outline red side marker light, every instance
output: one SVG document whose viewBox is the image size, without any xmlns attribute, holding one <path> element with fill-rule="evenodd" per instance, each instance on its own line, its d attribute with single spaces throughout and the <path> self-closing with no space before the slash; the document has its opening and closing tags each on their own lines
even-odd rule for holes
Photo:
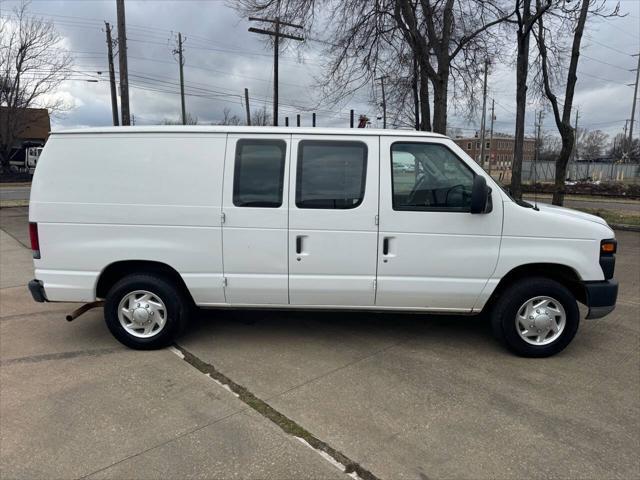
<svg viewBox="0 0 640 480">
<path fill-rule="evenodd" d="M 29 222 L 29 233 L 32 252 L 34 259 L 41 259 L 40 252 L 39 239 L 37 223 L 33 222 Z"/>
</svg>

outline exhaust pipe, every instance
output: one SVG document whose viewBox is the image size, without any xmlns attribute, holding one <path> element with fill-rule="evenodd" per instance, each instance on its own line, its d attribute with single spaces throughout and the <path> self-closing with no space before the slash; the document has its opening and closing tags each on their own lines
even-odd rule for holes
<svg viewBox="0 0 640 480">
<path fill-rule="evenodd" d="M 89 310 L 95 308 L 104 306 L 104 301 L 96 301 L 84 304 L 66 316 L 66 321 L 71 322 L 72 321 Z"/>
</svg>

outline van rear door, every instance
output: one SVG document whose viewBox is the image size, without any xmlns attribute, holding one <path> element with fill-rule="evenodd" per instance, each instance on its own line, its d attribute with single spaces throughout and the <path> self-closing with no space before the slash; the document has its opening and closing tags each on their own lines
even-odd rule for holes
<svg viewBox="0 0 640 480">
<path fill-rule="evenodd" d="M 291 305 L 373 306 L 375 302 L 375 289 L 377 246 L 377 234 L 379 153 L 377 136 L 351 138 L 339 135 L 292 135 L 292 147 L 291 172 L 289 182 L 290 197 L 289 218 L 289 295 Z"/>
<path fill-rule="evenodd" d="M 288 190 L 286 181 L 288 177 L 287 164 L 290 147 L 290 135 L 249 135 L 235 134 L 228 136 L 225 158 L 223 197 L 223 265 L 225 280 L 225 295 L 227 303 L 251 305 L 288 303 L 287 228 Z"/>
</svg>

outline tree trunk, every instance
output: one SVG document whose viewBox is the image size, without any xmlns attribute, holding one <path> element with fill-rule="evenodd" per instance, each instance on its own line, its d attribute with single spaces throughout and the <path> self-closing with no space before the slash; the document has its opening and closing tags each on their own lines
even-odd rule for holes
<svg viewBox="0 0 640 480">
<path fill-rule="evenodd" d="M 431 117 L 428 86 L 429 82 L 428 76 L 421 71 L 420 78 L 420 86 L 419 90 L 420 100 L 420 131 L 431 131 L 432 127 L 431 122 Z"/>
<path fill-rule="evenodd" d="M 433 93 L 434 100 L 433 125 L 433 132 L 446 135 L 447 117 L 447 107 L 448 93 L 447 89 L 448 85 L 448 70 L 445 72 L 438 72 L 438 78 L 433 83 L 434 90 Z"/>
<path fill-rule="evenodd" d="M 413 58 L 412 85 L 412 91 L 414 104 L 415 130 L 420 130 L 420 95 L 418 86 L 419 78 L 419 70 L 417 58 L 414 53 Z"/>
<path fill-rule="evenodd" d="M 523 25 L 518 33 L 517 42 L 516 87 L 516 120 L 514 144 L 514 155 L 512 165 L 512 173 L 510 189 L 513 196 L 517 199 L 522 199 L 522 168 L 526 111 L 527 85 L 530 35 L 526 30 L 529 21 L 530 13 L 530 4 L 531 0 L 524 0 Z"/>
<path fill-rule="evenodd" d="M 554 190 L 552 204 L 562 206 L 564 201 L 565 191 L 565 182 L 568 162 L 573 148 L 574 140 L 574 131 L 571 127 L 562 133 L 562 146 L 561 151 L 555 163 L 556 170 L 555 175 Z"/>
<path fill-rule="evenodd" d="M 571 58 L 567 75 L 567 80 L 563 110 L 562 120 L 558 127 L 562 140 L 562 147 L 561 154 L 556 162 L 555 185 L 552 203 L 555 205 L 562 206 L 564 201 L 566 172 L 569 158 L 574 147 L 574 143 L 576 133 L 570 122 L 573 101 L 577 79 L 577 69 L 580 51 L 581 41 L 586 22 L 590 4 L 590 0 L 582 0 L 582 3 L 578 20 L 574 33 Z M 545 74 L 545 85 L 547 90 L 550 91 L 549 79 Z M 557 100 L 554 96 L 552 102 L 556 102 L 553 110 L 557 112 Z M 546 53 L 543 59 L 546 66 Z"/>
<path fill-rule="evenodd" d="M 524 53 L 521 53 L 520 41 L 519 43 L 516 78 L 517 89 L 516 87 L 516 121 L 514 145 L 514 156 L 512 164 L 511 191 L 512 195 L 517 199 L 522 199 L 522 167 L 526 110 L 527 83 L 528 69 L 528 55 L 529 45 L 528 38 L 522 48 Z"/>
</svg>

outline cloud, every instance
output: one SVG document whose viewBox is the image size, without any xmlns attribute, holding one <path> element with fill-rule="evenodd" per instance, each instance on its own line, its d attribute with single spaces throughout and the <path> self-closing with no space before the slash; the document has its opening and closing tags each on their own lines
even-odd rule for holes
<svg viewBox="0 0 640 480">
<path fill-rule="evenodd" d="M 224 107 L 244 119 L 243 88 L 249 88 L 252 108 L 271 108 L 273 85 L 272 50 L 263 36 L 248 32 L 249 23 L 223 1 L 126 1 L 126 9 L 130 80 L 131 110 L 139 123 L 158 123 L 167 118 L 178 118 L 180 110 L 178 65 L 174 57 L 175 36 L 179 30 L 184 35 L 186 102 L 188 111 L 205 123 L 221 120 Z M 605 19 L 590 18 L 580 63 L 576 103 L 581 112 L 581 125 L 590 128 L 600 128 L 611 134 L 621 130 L 630 114 L 633 90 L 625 84 L 635 81 L 631 69 L 636 67 L 636 59 L 630 55 L 640 49 L 640 2 L 628 1 L 621 3 L 625 18 Z M 115 25 L 115 1 L 93 1 L 53 0 L 31 3 L 31 11 L 53 21 L 75 59 L 75 68 L 79 76 L 99 78 L 99 84 L 76 80 L 65 83 L 62 94 L 74 102 L 75 107 L 62 117 L 53 119 L 54 128 L 110 124 L 111 118 L 104 21 Z M 312 113 L 308 110 L 321 100 L 315 83 L 321 71 L 322 59 L 320 45 L 310 42 L 297 51 L 298 45 L 287 46 L 281 56 L 280 71 L 280 116 L 290 115 L 292 124 L 297 113 L 302 115 L 304 124 L 310 124 Z M 512 133 L 515 116 L 515 79 L 511 65 L 499 65 L 489 78 L 489 93 L 496 102 L 496 130 Z M 370 90 L 368 86 L 349 102 L 337 107 L 322 103 L 316 111 L 319 126 L 348 126 L 350 107 L 375 119 L 380 108 L 367 102 Z M 451 110 L 449 124 L 472 131 L 479 127 L 479 121 L 468 123 L 464 117 Z M 540 107 L 533 99 L 527 121 L 528 131 L 533 132 L 533 110 Z M 6 12 L 19 3 L 15 0 L 4 0 L 2 9 Z M 547 130 L 555 130 L 549 114 L 544 124 Z"/>
</svg>

